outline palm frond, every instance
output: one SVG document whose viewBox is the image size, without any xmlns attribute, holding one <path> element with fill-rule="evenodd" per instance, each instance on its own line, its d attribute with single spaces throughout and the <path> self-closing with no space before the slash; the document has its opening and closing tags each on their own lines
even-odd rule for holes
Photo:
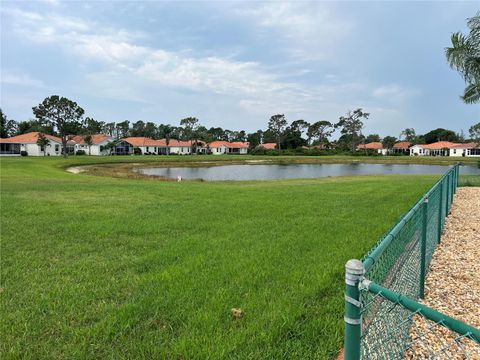
<svg viewBox="0 0 480 360">
<path fill-rule="evenodd" d="M 476 83 L 470 84 L 466 87 L 464 91 L 464 95 L 460 97 L 465 103 L 470 104 L 479 103 L 480 101 L 480 83 L 478 82 Z"/>
<path fill-rule="evenodd" d="M 453 34 L 452 34 L 451 38 L 452 46 L 445 49 L 445 53 L 447 60 L 452 68 L 459 71 L 463 71 L 464 61 L 465 63 L 466 58 L 470 52 L 469 45 L 467 39 L 462 33 L 458 32 Z"/>
</svg>

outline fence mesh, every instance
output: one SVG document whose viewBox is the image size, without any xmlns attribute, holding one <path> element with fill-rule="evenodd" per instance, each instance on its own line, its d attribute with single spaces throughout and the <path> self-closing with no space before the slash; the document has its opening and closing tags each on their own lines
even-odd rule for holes
<svg viewBox="0 0 480 360">
<path fill-rule="evenodd" d="M 375 316 L 370 318 L 364 329 L 361 356 L 367 359 L 473 359 L 480 360 L 480 346 L 475 341 L 472 334 L 460 335 L 451 330 L 442 323 L 432 321 L 423 316 L 421 311 L 410 311 L 397 302 L 392 302 L 379 295 L 373 295 L 365 290 L 362 295 L 368 294 L 368 302 L 364 296 L 363 302 L 364 304 L 363 313 L 370 313 L 375 312 Z"/>
<path fill-rule="evenodd" d="M 440 240 L 440 236 L 453 199 L 459 168 L 455 166 L 446 173 L 427 193 L 400 221 L 392 230 L 387 233 L 363 260 L 366 271 L 364 277 L 396 293 L 417 301 L 422 295 L 424 279 L 435 249 Z M 452 331 L 442 323 L 434 322 L 424 317 L 422 313 L 409 310 L 397 302 L 388 300 L 382 296 L 363 289 L 360 297 L 362 303 L 360 353 L 361 358 L 372 359 L 480 359 L 480 345 L 468 334 L 458 334 Z M 423 241 L 425 252 L 423 257 L 422 245 Z"/>
</svg>

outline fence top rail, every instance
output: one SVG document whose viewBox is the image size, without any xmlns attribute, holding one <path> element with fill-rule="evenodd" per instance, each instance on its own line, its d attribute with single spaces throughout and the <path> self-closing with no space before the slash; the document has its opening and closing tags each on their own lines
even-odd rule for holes
<svg viewBox="0 0 480 360">
<path fill-rule="evenodd" d="M 421 206 L 430 196 L 436 189 L 437 187 L 441 185 L 445 178 L 455 171 L 458 168 L 459 164 L 457 163 L 441 176 L 439 180 L 410 208 L 401 218 L 394 227 L 389 230 L 386 235 L 382 237 L 380 241 L 371 249 L 363 259 L 363 264 L 366 272 L 375 262 L 375 261 L 391 243 L 395 237 L 400 231 L 414 215 Z"/>
<path fill-rule="evenodd" d="M 411 311 L 436 323 L 440 323 L 449 329 L 463 336 L 467 336 L 479 344 L 480 344 L 480 330 L 461 321 L 448 316 L 429 307 L 413 300 L 408 297 L 383 287 L 369 280 L 365 279 L 361 282 L 362 289 L 370 292 L 376 295 L 378 295 L 391 302 Z"/>
</svg>

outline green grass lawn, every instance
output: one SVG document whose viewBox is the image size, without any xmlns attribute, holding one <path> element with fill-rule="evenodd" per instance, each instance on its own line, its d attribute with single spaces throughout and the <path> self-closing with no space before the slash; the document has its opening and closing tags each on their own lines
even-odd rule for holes
<svg viewBox="0 0 480 360">
<path fill-rule="evenodd" d="M 76 157 L 66 160 L 55 158 L 1 158 L 1 167 L 1 358 L 172 358 L 176 359 L 207 358 L 274 358 L 323 359 L 335 356 L 342 344 L 344 264 L 349 258 L 360 258 L 434 182 L 437 176 L 375 176 L 255 182 L 170 182 L 124 179 L 67 173 L 62 169 L 69 164 L 117 161 L 149 161 L 151 157 L 107 158 Z M 230 310 L 233 306 L 245 311 L 244 318 L 232 320 Z M 181 161 L 197 159 L 172 157 L 167 161 Z"/>
</svg>

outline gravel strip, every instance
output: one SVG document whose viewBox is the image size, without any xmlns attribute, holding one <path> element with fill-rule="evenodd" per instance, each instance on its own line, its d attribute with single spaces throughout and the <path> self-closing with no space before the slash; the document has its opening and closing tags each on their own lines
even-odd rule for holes
<svg viewBox="0 0 480 360">
<path fill-rule="evenodd" d="M 457 189 L 451 212 L 446 221 L 444 231 L 439 245 L 434 252 L 425 284 L 425 297 L 421 302 L 447 315 L 480 329 L 480 187 L 465 187 Z M 434 352 L 440 352 L 435 359 L 480 359 L 480 345 L 468 339 L 462 340 L 460 345 L 454 341 L 456 335 L 440 326 L 435 326 L 432 331 L 427 331 L 434 323 L 425 321 L 422 317 L 416 316 L 413 323 L 411 334 L 412 339 L 417 339 L 423 332 L 428 332 L 415 346 L 406 353 L 406 359 L 426 359 Z"/>
</svg>

